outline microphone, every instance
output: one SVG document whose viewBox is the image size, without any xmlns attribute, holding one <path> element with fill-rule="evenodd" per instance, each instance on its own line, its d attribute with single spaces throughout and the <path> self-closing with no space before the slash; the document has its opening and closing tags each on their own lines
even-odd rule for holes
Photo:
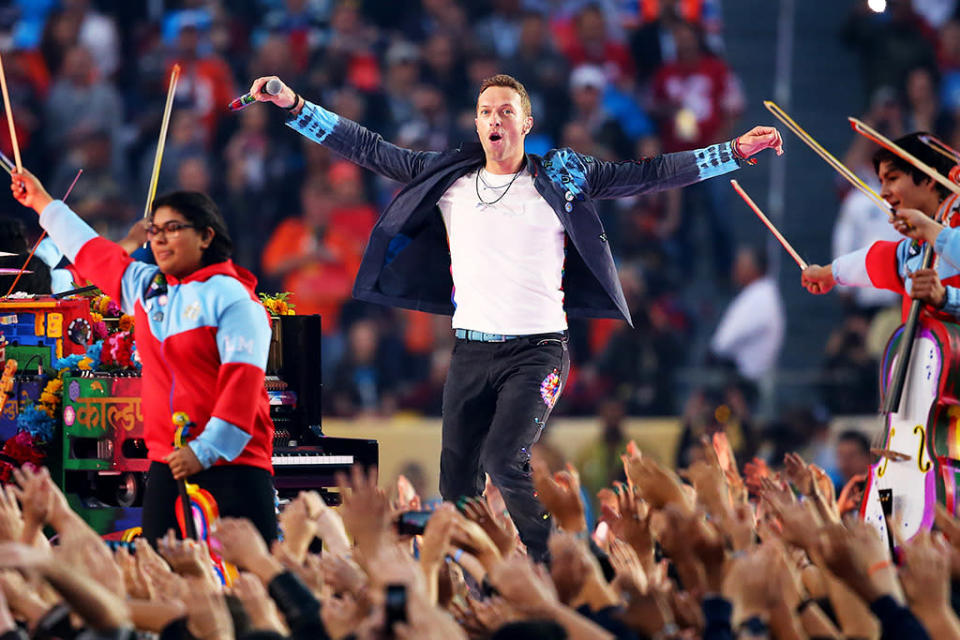
<svg viewBox="0 0 960 640">
<path fill-rule="evenodd" d="M 248 93 L 233 100 L 227 107 L 232 111 L 240 111 L 258 100 L 252 94 Z M 277 95 L 282 91 L 283 85 L 280 80 L 273 78 L 263 85 L 263 92 L 273 96 Z"/>
</svg>

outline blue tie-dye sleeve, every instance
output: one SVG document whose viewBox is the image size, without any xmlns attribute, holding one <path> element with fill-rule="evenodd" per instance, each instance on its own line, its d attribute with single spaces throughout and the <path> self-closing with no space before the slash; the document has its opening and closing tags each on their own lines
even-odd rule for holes
<svg viewBox="0 0 960 640">
<path fill-rule="evenodd" d="M 316 142 L 330 148 L 347 159 L 374 172 L 402 183 L 409 183 L 420 173 L 431 159 L 439 155 L 435 152 L 415 151 L 397 146 L 385 141 L 381 136 L 352 121 L 306 100 L 298 116 L 288 118 L 286 125 Z"/>
<path fill-rule="evenodd" d="M 652 158 L 620 162 L 606 162 L 583 156 L 587 163 L 587 183 L 589 196 L 596 199 L 612 199 L 682 187 L 733 171 L 740 167 L 740 162 L 733 153 L 731 143 L 725 142 L 696 150 L 665 154 Z"/>
</svg>

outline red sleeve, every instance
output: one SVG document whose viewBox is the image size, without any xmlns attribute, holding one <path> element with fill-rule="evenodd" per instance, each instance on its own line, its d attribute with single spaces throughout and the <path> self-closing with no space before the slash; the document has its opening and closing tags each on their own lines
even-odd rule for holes
<svg viewBox="0 0 960 640">
<path fill-rule="evenodd" d="M 879 241 L 872 244 L 867 253 L 866 260 L 866 267 L 868 275 L 874 287 L 894 291 L 902 294 L 906 293 L 903 282 L 900 276 L 898 266 L 897 248 L 901 241 Z"/>
<path fill-rule="evenodd" d="M 122 280 L 127 268 L 134 260 L 118 245 L 104 238 L 97 236 L 85 243 L 78 252 L 74 263 L 80 274 L 89 279 L 110 297 L 121 303 L 122 291 Z"/>
</svg>

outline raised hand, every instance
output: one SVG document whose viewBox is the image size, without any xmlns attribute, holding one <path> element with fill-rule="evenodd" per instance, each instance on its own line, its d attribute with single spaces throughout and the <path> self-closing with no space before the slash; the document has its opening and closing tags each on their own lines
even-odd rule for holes
<svg viewBox="0 0 960 640">
<path fill-rule="evenodd" d="M 211 538 L 220 545 L 215 548 L 225 561 L 254 573 L 266 584 L 283 570 L 282 565 L 273 558 L 267 549 L 266 544 L 259 532 L 249 520 L 240 518 L 221 518 L 211 525 Z"/>
<path fill-rule="evenodd" d="M 617 576 L 627 576 L 633 584 L 637 585 L 641 591 L 646 591 L 648 584 L 647 577 L 639 557 L 634 548 L 625 542 L 617 538 L 613 538 L 610 543 L 609 550 L 609 559 Z"/>
<path fill-rule="evenodd" d="M 385 493 L 377 487 L 377 471 L 373 467 L 366 476 L 359 467 L 355 466 L 351 468 L 351 479 L 349 485 L 344 474 L 337 474 L 337 481 L 342 499 L 340 512 L 347 530 L 355 539 L 365 558 L 374 555 L 379 547 L 386 543 L 392 537 L 391 526 L 391 512 L 389 502 Z"/>
<path fill-rule="evenodd" d="M 320 557 L 320 565 L 323 571 L 325 580 L 336 592 L 347 593 L 358 595 L 366 586 L 368 579 L 362 568 L 345 553 L 339 552 L 327 552 Z"/>
<path fill-rule="evenodd" d="M 903 557 L 903 564 L 900 568 L 899 575 L 902 586 L 911 609 L 920 610 L 927 608 L 933 610 L 945 610 L 950 608 L 950 566 L 946 560 L 949 556 L 949 547 L 942 537 L 934 535 L 927 531 L 922 531 L 901 546 Z"/>
<path fill-rule="evenodd" d="M 502 597 L 506 598 L 512 605 L 522 612 L 534 615 L 547 614 L 558 604 L 557 592 L 548 574 L 541 568 L 535 567 L 528 558 L 514 554 L 498 563 L 488 575 L 488 579 L 497 589 Z"/>
<path fill-rule="evenodd" d="M 507 555 L 516 548 L 517 534 L 516 528 L 509 516 L 497 514 L 492 511 L 487 501 L 483 498 L 469 498 L 463 504 L 463 513 L 465 517 L 479 525 L 487 534 L 497 547 L 502 555 Z"/>
<path fill-rule="evenodd" d="M 611 585 L 622 594 L 622 598 L 627 604 L 620 617 L 628 626 L 641 632 L 643 636 L 651 638 L 658 637 L 663 630 L 674 625 L 674 614 L 670 604 L 668 592 L 664 586 L 651 583 L 648 589 L 642 589 L 627 573 L 616 577 Z"/>
<path fill-rule="evenodd" d="M 151 578 L 142 568 L 126 547 L 120 546 L 114 552 L 114 558 L 122 573 L 127 594 L 132 598 L 148 601 L 153 600 L 156 594 Z"/>
<path fill-rule="evenodd" d="M 53 199 L 45 189 L 40 181 L 30 172 L 24 169 L 22 173 L 14 172 L 11 176 L 11 191 L 15 199 L 22 205 L 33 209 L 39 214 Z"/>
<path fill-rule="evenodd" d="M 476 557 L 488 572 L 492 566 L 499 561 L 502 556 L 498 548 L 482 527 L 457 513 L 451 535 L 451 539 L 454 545 L 467 551 Z"/>
<path fill-rule="evenodd" d="M 296 105 L 296 93 L 286 85 L 276 76 L 264 76 L 254 80 L 249 89 L 249 93 L 259 101 L 264 102 L 270 102 L 282 108 L 288 109 Z M 282 89 L 278 95 L 271 95 L 265 92 L 264 88 L 267 82 L 274 79 L 281 81 Z"/>
<path fill-rule="evenodd" d="M 650 527 L 650 519 L 651 513 L 647 505 L 638 499 L 634 489 L 621 483 L 615 483 L 613 493 L 617 507 L 616 511 L 605 506 L 602 509 L 603 521 L 607 522 L 611 531 L 616 537 L 631 545 L 645 567 L 653 563 L 654 551 L 654 542 Z"/>
<path fill-rule="evenodd" d="M 331 508 L 321 499 L 315 520 L 317 529 L 317 535 L 323 542 L 327 551 L 348 553 L 350 549 L 350 541 L 347 535 L 343 520 L 338 512 Z"/>
<path fill-rule="evenodd" d="M 313 491 L 302 492 L 285 507 L 279 518 L 279 523 L 284 535 L 283 544 L 294 558 L 302 562 L 308 550 L 310 544 L 318 531 L 316 519 L 320 514 L 323 501 L 319 494 Z"/>
<path fill-rule="evenodd" d="M 198 640 L 234 640 L 232 619 L 221 591 L 202 578 L 188 578 L 187 583 L 189 597 L 185 603 L 187 612 L 187 628 L 191 635 Z"/>
<path fill-rule="evenodd" d="M 738 137 L 735 144 L 740 153 L 747 158 L 765 149 L 774 149 L 778 156 L 783 154 L 783 143 L 780 134 L 776 128 L 765 126 L 757 126 L 746 133 Z"/>
<path fill-rule="evenodd" d="M 723 594 L 734 605 L 734 629 L 742 621 L 755 616 L 766 619 L 769 614 L 769 608 L 773 605 L 772 591 L 777 585 L 770 577 L 765 564 L 770 562 L 767 551 L 758 548 L 735 560 L 726 575 L 723 585 Z"/>
<path fill-rule="evenodd" d="M 692 511 L 692 506 L 683 490 L 679 479 L 676 474 L 661 465 L 652 459 L 641 455 L 634 444 L 632 453 L 622 456 L 627 477 L 634 485 L 640 497 L 650 504 L 653 509 L 662 509 L 669 504 L 674 504 L 686 511 Z"/>
<path fill-rule="evenodd" d="M 746 478 L 746 484 L 749 490 L 754 494 L 758 494 L 762 488 L 762 479 L 773 475 L 766 461 L 756 457 L 751 461 L 747 462 L 744 466 L 744 470 Z"/>
<path fill-rule="evenodd" d="M 46 467 L 42 467 L 36 470 L 25 468 L 14 470 L 14 476 L 19 488 L 11 488 L 19 499 L 22 506 L 24 526 L 21 539 L 25 543 L 32 544 L 44 525 L 50 522 L 57 508 L 59 495 Z"/>
<path fill-rule="evenodd" d="M 573 466 L 568 463 L 566 470 L 557 472 L 551 476 L 545 462 L 536 458 L 532 463 L 533 471 L 533 481 L 538 497 L 550 513 L 556 518 L 558 526 L 561 530 L 575 533 L 586 530 L 586 523 L 584 513 L 584 507 L 581 499 L 579 474 Z"/>
<path fill-rule="evenodd" d="M 170 573 L 173 571 L 166 562 L 158 555 L 154 549 L 145 538 L 141 536 L 135 539 L 134 543 L 135 549 L 135 557 L 138 565 L 149 575 L 154 576 L 160 573 Z"/>
<path fill-rule="evenodd" d="M 21 541 L 24 524 L 20 509 L 15 495 L 11 488 L 7 486 L 0 486 L 0 542 L 12 542 Z"/>
<path fill-rule="evenodd" d="M 787 453 L 784 457 L 784 472 L 788 479 L 797 489 L 801 494 L 808 497 L 813 495 L 815 477 L 812 470 L 798 453 L 793 453 Z"/>
<path fill-rule="evenodd" d="M 181 575 L 197 577 L 211 580 L 218 585 L 218 581 L 213 573 L 209 550 L 205 542 L 197 542 L 193 540 L 178 540 L 172 529 L 167 531 L 166 535 L 158 540 L 158 550 L 161 556 L 167 561 L 174 571 Z"/>
<path fill-rule="evenodd" d="M 285 637 L 289 632 L 274 602 L 270 597 L 266 589 L 257 577 L 248 573 L 241 573 L 232 584 L 233 592 L 241 602 L 250 620 L 251 626 L 255 631 L 267 631 L 276 633 Z"/>
</svg>

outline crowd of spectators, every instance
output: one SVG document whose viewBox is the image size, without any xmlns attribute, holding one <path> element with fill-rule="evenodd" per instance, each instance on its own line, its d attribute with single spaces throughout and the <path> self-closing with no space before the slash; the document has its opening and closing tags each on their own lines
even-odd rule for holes
<svg viewBox="0 0 960 640">
<path fill-rule="evenodd" d="M 534 154 L 562 144 L 612 161 L 707 145 L 733 136 L 732 124 L 745 103 L 736 77 L 724 62 L 719 1 L 590 2 L 583 0 L 489 0 L 465 3 L 448 0 L 265 0 L 120 3 L 103 0 L 19 0 L 0 11 L 0 38 L 24 163 L 61 194 L 81 167 L 85 172 L 70 197 L 70 205 L 107 237 L 120 238 L 141 214 L 153 161 L 169 72 L 176 62 L 182 67 L 157 190 L 192 189 L 209 192 L 224 212 L 236 245 L 235 260 L 258 274 L 263 291 L 291 291 L 298 312 L 323 314 L 326 408 L 336 414 L 438 413 L 435 379 L 442 377 L 451 339 L 450 325 L 416 313 L 374 308 L 351 301 L 350 289 L 365 242 L 377 215 L 399 186 L 357 168 L 283 128 L 283 112 L 260 104 L 234 114 L 225 107 L 259 75 L 277 75 L 305 96 L 405 147 L 441 150 L 475 138 L 474 109 L 479 80 L 501 71 L 516 75 L 530 92 L 536 124 L 526 146 Z M 715 184 L 604 204 L 602 216 L 632 302 L 637 331 L 615 321 L 571 320 L 573 360 L 570 400 L 560 404 L 559 413 L 593 413 L 604 395 L 614 392 L 632 414 L 672 414 L 680 400 L 671 393 L 672 370 L 684 364 L 696 323 L 682 292 L 700 259 L 722 284 L 728 284 L 733 260 L 731 234 Z M 684 228 L 693 217 L 710 230 L 701 252 Z M 7 129 L 0 127 L 0 148 L 10 151 Z"/>
<path fill-rule="evenodd" d="M 740 468 L 722 438 L 701 440 L 695 460 L 679 474 L 627 443 L 608 464 L 599 490 L 583 484 L 576 468 L 535 447 L 531 468 L 538 495 L 555 527 L 543 561 L 529 557 L 500 495 L 489 483 L 483 497 L 434 504 L 401 475 L 387 490 L 378 488 L 375 469 L 369 474 L 356 467 L 339 481 L 342 506 L 333 510 L 316 492 L 304 492 L 282 507 L 278 517 L 281 541 L 264 540 L 251 521 L 225 517 L 211 523 L 209 541 L 178 540 L 173 531 L 155 542 L 139 538 L 110 547 L 72 510 L 45 470 L 15 470 L 14 482 L 0 491 L 0 632 L 7 638 L 191 638 L 197 640 L 265 639 L 354 640 L 558 639 L 599 640 L 777 638 L 960 638 L 956 599 L 960 562 L 960 522 L 938 505 L 934 532 L 922 531 L 907 541 L 896 535 L 898 552 L 893 554 L 888 536 L 857 517 L 866 460 L 856 433 L 840 442 L 848 478 L 839 493 L 823 469 L 790 452 L 774 469 L 756 459 Z"/>
</svg>

